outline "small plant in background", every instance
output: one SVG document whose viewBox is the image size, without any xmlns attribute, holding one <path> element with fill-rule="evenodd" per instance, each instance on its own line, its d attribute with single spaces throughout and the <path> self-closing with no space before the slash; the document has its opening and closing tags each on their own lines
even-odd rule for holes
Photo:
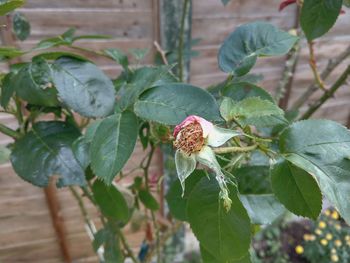
<svg viewBox="0 0 350 263">
<path fill-rule="evenodd" d="M 310 263 L 324 263 L 335 262 L 346 263 L 350 261 L 350 228 L 339 216 L 338 211 L 331 209 L 327 209 L 321 215 L 317 221 L 311 223 L 310 233 L 304 234 L 302 243 L 295 247 L 296 252 L 306 258 Z"/>
</svg>

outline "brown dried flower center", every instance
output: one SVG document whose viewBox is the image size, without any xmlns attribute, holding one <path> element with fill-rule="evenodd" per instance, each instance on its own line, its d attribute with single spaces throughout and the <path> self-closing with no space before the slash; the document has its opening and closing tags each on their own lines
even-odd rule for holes
<svg viewBox="0 0 350 263">
<path fill-rule="evenodd" d="M 195 152 L 197 152 L 201 150 L 204 144 L 203 131 L 201 126 L 198 122 L 194 122 L 182 128 L 179 134 L 174 142 L 174 146 L 177 148 L 190 155 L 191 154 Z"/>
</svg>

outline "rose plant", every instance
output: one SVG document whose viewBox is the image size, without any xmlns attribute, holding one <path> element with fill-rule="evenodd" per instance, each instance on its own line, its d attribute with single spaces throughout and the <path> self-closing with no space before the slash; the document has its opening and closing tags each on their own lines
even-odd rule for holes
<svg viewBox="0 0 350 263">
<path fill-rule="evenodd" d="M 105 36 L 78 36 L 72 28 L 59 36 L 42 40 L 32 50 L 21 50 L 14 47 L 0 47 L 0 56 L 4 61 L 36 52 L 30 61 L 12 65 L 10 71 L 1 75 L 1 101 L 2 112 L 13 115 L 18 120 L 18 128 L 14 130 L 0 123 L 0 131 L 14 139 L 14 143 L 8 146 L 11 151 L 10 159 L 15 172 L 24 180 L 38 187 L 45 187 L 54 179 L 58 187 L 69 187 L 77 199 L 91 202 L 101 213 L 101 229 L 96 231 L 81 207 L 93 238 L 93 246 L 96 251 L 103 248 L 100 258 L 106 262 L 123 262 L 126 257 L 135 262 L 149 262 L 155 257 L 162 263 L 162 246 L 183 222 L 188 222 L 200 245 L 203 262 L 214 263 L 250 262 L 249 251 L 253 225 L 269 224 L 287 209 L 297 215 L 317 219 L 321 210 L 323 196 L 330 201 L 346 221 L 350 222 L 349 192 L 350 188 L 350 131 L 342 125 L 328 120 L 307 120 L 344 83 L 350 73 L 350 67 L 346 68 L 335 83 L 313 104 L 303 113 L 281 109 L 271 95 L 257 84 L 259 77 L 249 73 L 259 58 L 285 55 L 301 43 L 299 37 L 281 30 L 266 22 L 253 22 L 239 26 L 225 39 L 218 53 L 219 69 L 229 74 L 223 82 L 205 89 L 181 82 L 172 72 L 173 65 L 145 66 L 130 66 L 127 55 L 115 48 L 99 51 L 87 50 L 76 45 L 77 40 L 85 38 L 100 38 Z M 169 208 L 168 224 L 162 225 L 158 219 L 159 202 L 152 194 L 149 168 L 156 149 L 172 145 L 178 179 L 170 187 L 165 197 Z M 310 46 L 313 40 L 327 32 L 334 24 L 341 10 L 342 0 L 305 0 L 296 2 L 301 6 L 301 25 Z M 147 247 L 138 254 L 130 248 L 122 230 L 136 211 L 143 211 L 149 221 Z M 126 190 L 118 183 L 130 175 L 124 173 L 123 168 L 132 155 L 136 142 L 140 141 L 146 155 L 137 168 L 143 171 Z M 80 50 L 109 58 L 123 66 L 123 72 L 111 80 L 92 61 L 81 55 Z M 20 0 L 0 1 L 0 14 L 4 15 L 20 5 Z M 312 64 L 317 86 L 325 88 L 316 66 Z M 53 47 L 66 47 L 61 51 L 49 51 Z M 157 178 L 156 185 L 162 184 L 164 178 Z M 16 19 L 20 26 L 25 19 Z"/>
</svg>

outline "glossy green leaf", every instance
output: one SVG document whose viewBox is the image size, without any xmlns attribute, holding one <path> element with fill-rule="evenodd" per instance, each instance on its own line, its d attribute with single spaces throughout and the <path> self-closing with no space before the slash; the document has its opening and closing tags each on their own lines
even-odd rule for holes
<svg viewBox="0 0 350 263">
<path fill-rule="evenodd" d="M 285 208 L 278 201 L 273 194 L 264 194 L 262 195 L 241 195 L 239 196 L 242 203 L 247 211 L 252 223 L 257 224 L 270 224 L 279 217 L 285 212 Z"/>
<path fill-rule="evenodd" d="M 124 52 L 119 49 L 114 48 L 104 49 L 104 53 L 110 57 L 122 66 L 124 69 L 125 70 L 127 69 L 129 65 L 129 61 L 127 56 Z"/>
<path fill-rule="evenodd" d="M 186 84 L 166 84 L 151 89 L 142 94 L 136 102 L 134 106 L 135 113 L 141 118 L 158 122 L 170 125 L 176 125 L 183 121 L 188 115 L 197 115 L 209 120 L 220 120 L 219 112 L 219 108 L 214 98 L 209 93 L 202 89 Z"/>
<path fill-rule="evenodd" d="M 332 28 L 336 21 L 340 13 L 341 8 L 342 4 L 342 0 L 304 0 L 301 12 L 300 20 L 301 26 L 308 40 L 310 41 L 319 37 L 326 33 Z"/>
<path fill-rule="evenodd" d="M 29 63 L 25 66 L 13 77 L 13 83 L 16 93 L 20 97 L 31 104 L 52 107 L 59 105 L 59 102 L 57 96 L 57 90 L 53 87 L 51 77 L 51 73 L 50 66 L 44 59 L 38 58 Z"/>
<path fill-rule="evenodd" d="M 267 100 L 264 100 L 258 97 L 250 97 L 240 101 L 235 101 L 229 98 L 225 97 L 222 102 L 220 109 L 221 114 L 226 121 L 236 120 L 242 124 L 247 125 L 252 123 L 251 118 L 260 118 L 268 116 L 283 116 L 284 112 L 275 104 Z"/>
<path fill-rule="evenodd" d="M 2 79 L 0 87 L 1 87 L 0 98 L 0 103 L 1 107 L 6 108 L 7 108 L 8 104 L 9 104 L 10 100 L 13 95 L 15 91 L 15 88 L 13 84 L 12 86 L 14 74 L 10 72 Z"/>
<path fill-rule="evenodd" d="M 115 95 L 113 83 L 111 81 L 100 69 L 90 62 L 83 61 L 69 57 L 64 57 L 57 60 L 52 66 L 52 75 L 53 81 L 58 91 L 60 99 L 70 108 L 84 116 L 89 117 L 103 117 L 113 112 L 115 101 Z"/>
<path fill-rule="evenodd" d="M 258 57 L 265 56 L 276 56 L 286 54 L 291 49 L 298 38 L 278 29 L 274 25 L 264 22 L 253 22 L 240 26 L 226 38 L 219 51 L 218 57 L 218 61 L 220 69 L 225 72 L 230 72 L 238 76 L 247 74 L 255 64 Z"/>
<path fill-rule="evenodd" d="M 207 174 L 202 170 L 195 170 L 187 179 L 185 182 L 185 191 L 182 197 L 182 187 L 179 179 L 172 183 L 166 196 L 167 204 L 168 202 L 169 209 L 173 217 L 182 221 L 188 221 L 186 212 L 186 208 L 188 200 L 188 198 L 194 187 L 200 180 L 202 178 Z"/>
<path fill-rule="evenodd" d="M 78 59 L 84 61 L 89 61 L 87 58 L 75 53 L 66 51 L 48 51 L 46 52 L 42 52 L 34 56 L 33 59 L 40 58 L 48 60 L 56 60 L 61 57 L 65 56 L 66 57 L 70 57 Z"/>
<path fill-rule="evenodd" d="M 21 7 L 25 2 L 24 0 L 4 0 L 0 1 L 0 16 L 3 16 L 12 11 L 16 9 L 17 8 Z"/>
<path fill-rule="evenodd" d="M 204 263 L 251 263 L 250 256 L 250 254 L 249 253 L 241 258 L 242 259 L 235 260 L 221 261 L 216 258 L 202 246 L 200 244 L 200 250 L 203 262 Z"/>
<path fill-rule="evenodd" d="M 258 97 L 264 100 L 267 100 L 273 103 L 275 103 L 274 99 L 272 97 L 268 92 L 261 88 L 251 83 L 245 82 L 235 82 L 225 86 L 221 91 L 222 96 L 228 97 L 236 101 L 240 101 L 247 98 L 254 97 Z"/>
<path fill-rule="evenodd" d="M 159 67 L 143 67 L 138 69 L 133 72 L 128 80 L 127 84 L 124 89 L 121 93 L 121 99 L 118 101 L 120 105 L 121 109 L 125 109 L 131 105 L 133 105 L 140 95 L 145 91 L 151 88 L 169 83 L 177 82 L 176 78 L 170 73 L 170 66 L 161 66 Z"/>
<path fill-rule="evenodd" d="M 274 193 L 281 203 L 285 205 L 285 207 L 296 215 L 317 219 L 322 207 L 322 196 L 319 188 L 314 178 L 306 172 L 287 161 L 283 161 L 282 163 L 276 164 L 271 172 L 271 180 Z"/>
<path fill-rule="evenodd" d="M 350 184 L 350 134 L 349 130 L 339 124 L 331 121 L 321 120 L 307 120 L 298 122 L 292 125 L 281 134 L 280 139 L 280 150 L 285 159 L 312 175 L 317 181 L 322 192 L 329 201 L 335 206 L 346 221 L 350 223 L 350 204 L 349 200 Z"/>
<path fill-rule="evenodd" d="M 253 166 L 244 166 L 234 170 L 233 173 L 235 175 L 238 185 L 239 192 L 242 194 L 265 194 L 272 193 L 270 178 L 270 170 L 269 166 L 259 165 Z"/>
<path fill-rule="evenodd" d="M 29 37 L 30 33 L 30 25 L 27 19 L 22 13 L 16 12 L 14 15 L 12 20 L 13 24 L 13 31 L 17 39 L 23 41 Z"/>
<path fill-rule="evenodd" d="M 153 211 L 155 211 L 159 209 L 159 205 L 157 201 L 149 191 L 145 189 L 140 189 L 138 193 L 140 201 L 145 205 L 145 207 Z"/>
<path fill-rule="evenodd" d="M 110 219 L 117 220 L 121 222 L 126 223 L 129 218 L 129 210 L 126 202 L 123 196 L 113 184 L 108 186 L 100 180 L 96 180 L 92 187 L 93 194 L 95 199 L 103 214 Z"/>
<path fill-rule="evenodd" d="M 85 180 L 84 171 L 72 152 L 71 145 L 80 135 L 79 130 L 67 123 L 56 121 L 50 121 L 48 122 L 39 122 L 34 125 L 32 130 L 19 140 L 15 142 L 11 157 L 11 161 L 15 171 L 21 178 L 37 186 L 44 187 L 48 185 L 50 177 L 57 176 L 57 186 L 60 187 L 71 185 L 85 185 Z"/>
<path fill-rule="evenodd" d="M 90 162 L 90 158 L 89 151 L 90 145 L 87 141 L 84 136 L 82 136 L 73 142 L 72 147 L 73 152 L 75 157 L 83 168 L 84 170 L 89 166 Z"/>
<path fill-rule="evenodd" d="M 131 155 L 136 145 L 138 124 L 136 116 L 131 112 L 126 111 L 120 114 L 115 114 L 103 120 L 98 126 L 92 141 L 90 149 L 91 165 L 92 169 L 96 175 L 107 183 L 110 184 L 123 167 Z"/>
<path fill-rule="evenodd" d="M 247 254 L 250 244 L 251 233 L 250 228 L 250 221 L 248 215 L 238 197 L 236 188 L 229 184 L 229 196 L 232 201 L 231 209 L 226 212 L 222 201 L 219 197 L 220 187 L 214 178 L 202 178 L 196 185 L 189 196 L 187 210 L 188 220 L 193 231 L 200 243 L 208 252 L 221 262 L 227 262 L 230 260 L 239 259 Z"/>
<path fill-rule="evenodd" d="M 14 47 L 9 47 L 3 46 L 1 47 L 0 48 L 0 60 L 2 57 L 9 58 L 13 58 L 24 55 L 26 52 L 21 50 Z"/>
</svg>

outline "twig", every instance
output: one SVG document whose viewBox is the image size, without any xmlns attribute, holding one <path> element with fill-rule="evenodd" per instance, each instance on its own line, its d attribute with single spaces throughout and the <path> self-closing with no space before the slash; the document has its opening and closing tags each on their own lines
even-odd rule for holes
<svg viewBox="0 0 350 263">
<path fill-rule="evenodd" d="M 350 45 L 349 45 L 346 50 L 334 59 L 329 60 L 328 64 L 324 71 L 321 73 L 321 77 L 324 81 L 331 74 L 336 67 L 350 55 Z M 291 108 L 292 110 L 296 110 L 300 108 L 311 96 L 312 94 L 318 90 L 318 86 L 316 83 L 312 83 L 307 89 L 295 102 Z"/>
<path fill-rule="evenodd" d="M 279 105 L 282 109 L 286 109 L 287 108 L 290 95 L 294 77 L 294 75 L 298 61 L 300 48 L 300 40 L 298 40 L 293 47 L 290 52 L 289 52 L 285 62 L 285 65 L 281 81 L 280 81 L 278 86 L 276 90 L 276 94 L 275 97 L 276 101 L 279 101 Z"/>
<path fill-rule="evenodd" d="M 189 5 L 190 1 L 188 0 L 184 0 L 183 7 L 182 11 L 181 24 L 179 35 L 179 39 L 178 56 L 178 71 L 179 69 L 178 75 L 181 82 L 183 81 L 183 71 L 184 63 L 183 56 L 184 40 L 185 22 L 187 13 L 187 9 Z"/>
<path fill-rule="evenodd" d="M 221 154 L 236 152 L 248 152 L 253 150 L 257 148 L 258 145 L 254 144 L 254 145 L 243 147 L 237 147 L 233 146 L 229 147 L 222 147 L 213 149 L 214 153 Z"/>
<path fill-rule="evenodd" d="M 124 235 L 118 226 L 115 229 L 121 241 L 121 242 L 127 253 L 127 257 L 128 255 L 132 260 L 135 263 L 140 263 L 140 262 L 134 254 L 134 252 L 132 250 L 130 245 L 127 241 Z"/>
<path fill-rule="evenodd" d="M 307 119 L 311 117 L 329 98 L 333 97 L 334 93 L 338 90 L 338 88 L 342 86 L 346 80 L 348 76 L 349 74 L 350 76 L 350 64 L 341 75 L 338 79 L 332 86 L 329 90 L 324 92 L 323 96 L 317 101 L 310 106 L 308 110 L 304 113 L 300 119 Z"/>
<path fill-rule="evenodd" d="M 19 139 L 21 136 L 21 134 L 4 125 L 0 123 L 0 132 L 8 136 L 13 138 L 14 139 Z"/>
<path fill-rule="evenodd" d="M 154 45 L 156 49 L 159 53 L 161 55 L 163 62 L 165 65 L 169 65 L 168 61 L 166 57 L 166 52 L 162 49 L 157 41 L 154 41 Z"/>
<path fill-rule="evenodd" d="M 310 55 L 309 64 L 311 68 L 315 79 L 317 84 L 321 89 L 325 91 L 327 90 L 323 81 L 319 73 L 317 68 L 317 64 L 314 52 L 314 42 L 310 41 L 312 42 L 308 42 L 309 51 Z"/>
</svg>

